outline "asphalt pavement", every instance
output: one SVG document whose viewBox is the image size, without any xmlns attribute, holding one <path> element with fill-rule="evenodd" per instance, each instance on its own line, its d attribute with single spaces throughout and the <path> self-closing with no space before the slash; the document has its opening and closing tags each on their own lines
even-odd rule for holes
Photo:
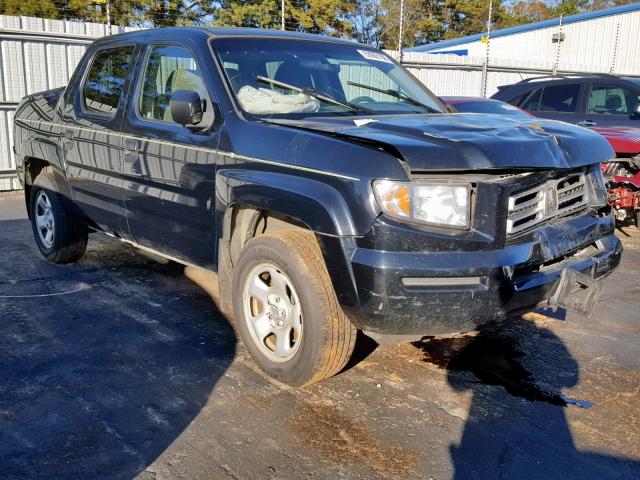
<svg viewBox="0 0 640 480">
<path fill-rule="evenodd" d="M 640 231 L 629 228 L 619 231 L 625 247 L 621 268 L 608 279 L 603 299 L 590 317 L 564 312 L 539 312 L 453 338 L 429 339 L 410 345 L 378 347 L 361 337 L 354 359 L 342 375 L 300 390 L 274 385 L 257 370 L 226 320 L 217 311 L 207 292 L 207 275 L 150 256 L 100 234 L 91 235 L 87 255 L 76 264 L 64 266 L 49 265 L 38 253 L 20 195 L 1 195 L 0 200 L 0 479 L 345 479 L 410 478 L 433 479 L 640 479 Z"/>
</svg>

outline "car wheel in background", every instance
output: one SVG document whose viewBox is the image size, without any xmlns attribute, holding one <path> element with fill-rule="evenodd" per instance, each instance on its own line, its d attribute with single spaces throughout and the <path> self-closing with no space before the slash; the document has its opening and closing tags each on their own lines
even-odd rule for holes
<svg viewBox="0 0 640 480">
<path fill-rule="evenodd" d="M 61 195 L 48 188 L 49 183 L 45 175 L 41 174 L 35 180 L 31 189 L 30 200 L 31 223 L 38 248 L 44 257 L 49 261 L 55 263 L 68 263 L 76 261 L 83 256 L 86 250 L 88 235 L 88 230 L 85 224 L 81 223 L 65 204 Z"/>
</svg>

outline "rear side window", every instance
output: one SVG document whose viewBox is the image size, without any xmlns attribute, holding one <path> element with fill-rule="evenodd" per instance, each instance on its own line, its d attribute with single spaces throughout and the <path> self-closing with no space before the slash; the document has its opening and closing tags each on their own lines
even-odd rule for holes
<svg viewBox="0 0 640 480">
<path fill-rule="evenodd" d="M 580 89 L 580 84 L 564 84 L 560 85 L 547 86 L 536 91 L 521 107 L 532 112 L 552 112 L 573 113 L 577 112 L 578 100 Z"/>
<path fill-rule="evenodd" d="M 116 110 L 123 93 L 125 82 L 129 71 L 134 50 L 134 45 L 99 50 L 95 55 L 82 89 L 83 105 L 86 110 L 101 113 L 113 114 Z"/>
<path fill-rule="evenodd" d="M 206 89 L 202 76 L 194 58 L 190 51 L 183 47 L 171 45 L 156 45 L 151 48 L 145 67 L 140 98 L 139 109 L 140 115 L 144 118 L 172 123 L 173 119 L 170 110 L 170 101 L 172 93 L 180 90 L 189 90 L 198 93 L 203 104 L 203 112 L 205 109 Z"/>
<path fill-rule="evenodd" d="M 520 94 L 517 96 L 510 99 L 506 102 L 512 105 L 518 106 L 529 96 L 530 92 L 528 91 L 525 93 Z"/>
<path fill-rule="evenodd" d="M 578 99 L 580 88 L 580 84 L 564 84 L 562 85 L 548 86 L 543 89 L 539 107 L 539 111 L 544 112 L 557 112 L 574 113 L 577 111 Z"/>
<path fill-rule="evenodd" d="M 539 107 L 542 89 L 538 89 L 521 105 L 521 109 L 522 108 L 528 111 L 535 112 L 539 111 Z"/>
</svg>

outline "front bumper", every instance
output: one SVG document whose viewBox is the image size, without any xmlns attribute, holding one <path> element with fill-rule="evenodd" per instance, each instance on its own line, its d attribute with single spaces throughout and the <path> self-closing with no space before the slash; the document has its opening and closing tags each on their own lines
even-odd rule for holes
<svg viewBox="0 0 640 480">
<path fill-rule="evenodd" d="M 558 289 L 565 270 L 569 269 L 583 273 L 594 279 L 601 279 L 615 269 L 619 263 L 622 251 L 621 243 L 613 233 L 613 219 L 611 215 L 600 217 L 587 215 L 537 229 L 527 242 L 499 249 L 478 251 L 399 252 L 357 248 L 351 260 L 358 297 L 358 304 L 345 308 L 345 312 L 358 328 L 379 335 L 401 335 L 410 336 L 451 334 L 471 330 L 486 322 L 502 319 L 512 312 L 543 304 L 548 304 Z"/>
</svg>

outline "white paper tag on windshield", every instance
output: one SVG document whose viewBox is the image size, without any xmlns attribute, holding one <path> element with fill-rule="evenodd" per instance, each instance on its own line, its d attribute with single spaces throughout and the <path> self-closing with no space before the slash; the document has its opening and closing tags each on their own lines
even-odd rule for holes
<svg viewBox="0 0 640 480">
<path fill-rule="evenodd" d="M 384 54 L 380 52 L 373 51 L 367 50 L 363 50 L 357 49 L 358 53 L 366 59 L 370 60 L 379 61 L 387 63 L 393 63 L 391 59 Z"/>
<path fill-rule="evenodd" d="M 368 124 L 377 122 L 379 120 L 369 119 L 355 119 L 354 122 L 357 127 L 360 127 L 368 125 Z"/>
</svg>

